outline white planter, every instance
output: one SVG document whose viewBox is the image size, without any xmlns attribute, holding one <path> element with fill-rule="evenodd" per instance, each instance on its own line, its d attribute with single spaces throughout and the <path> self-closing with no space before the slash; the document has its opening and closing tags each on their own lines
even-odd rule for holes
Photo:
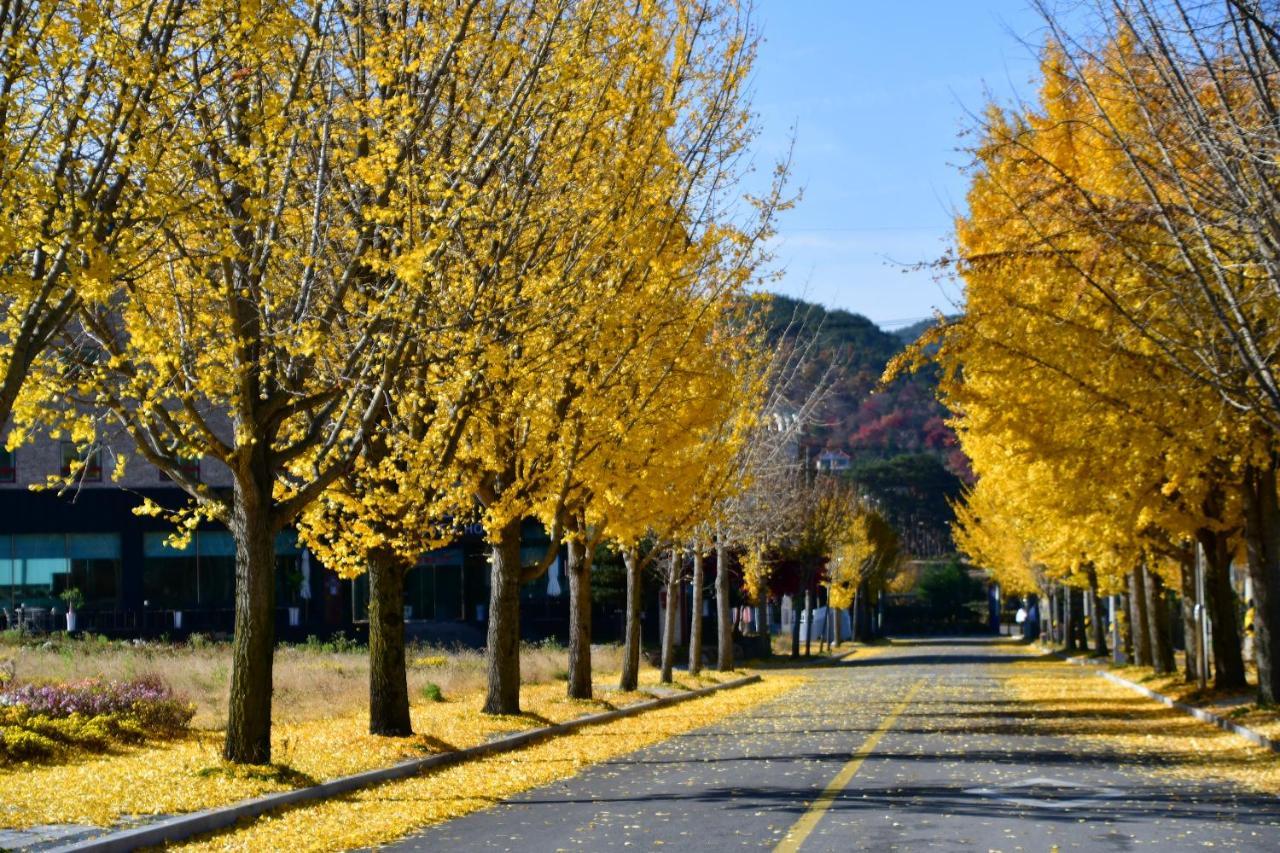
<svg viewBox="0 0 1280 853">
<path fill-rule="evenodd" d="M 288 626 L 295 627 L 300 625 L 300 607 L 292 606 L 288 608 Z"/>
<path fill-rule="evenodd" d="M 69 611 L 65 614 L 67 630 L 68 633 L 74 633 L 77 629 L 77 613 L 73 611 Z"/>
</svg>

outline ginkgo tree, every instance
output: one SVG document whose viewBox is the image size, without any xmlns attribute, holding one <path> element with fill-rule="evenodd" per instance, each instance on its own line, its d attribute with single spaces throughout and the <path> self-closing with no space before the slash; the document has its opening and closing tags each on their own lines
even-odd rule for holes
<svg viewBox="0 0 1280 853">
<path fill-rule="evenodd" d="M 1165 312 L 1135 328 L 1134 307 L 1153 308 L 1177 283 L 1178 245 L 1158 218 L 1134 214 L 1141 206 L 1126 148 L 1114 138 L 1123 127 L 1130 147 L 1153 132 L 1142 120 L 1150 105 L 1135 99 L 1125 80 L 1108 77 L 1116 66 L 1135 73 L 1139 65 L 1122 39 L 1109 47 L 1108 61 L 1082 62 L 1057 45 L 1045 53 L 1040 109 L 1019 114 L 990 110 L 978 150 L 967 216 L 957 224 L 961 272 L 966 284 L 966 315 L 937 334 L 945 397 L 957 413 L 960 439 L 980 479 L 961 518 L 961 541 L 1024 585 L 1029 573 L 1089 590 L 1091 595 L 1130 588 L 1135 630 L 1145 626 L 1152 662 L 1169 667 L 1162 603 L 1164 586 L 1188 568 L 1189 542 L 1199 540 L 1210 554 L 1209 589 L 1219 684 L 1244 683 L 1227 565 L 1239 537 L 1241 488 L 1249 463 L 1269 442 L 1254 415 L 1223 406 L 1221 389 L 1188 375 L 1169 340 L 1195 341 L 1203 326 L 1185 313 Z M 1182 163 L 1194 168 L 1195 151 L 1182 150 Z"/>
</svg>

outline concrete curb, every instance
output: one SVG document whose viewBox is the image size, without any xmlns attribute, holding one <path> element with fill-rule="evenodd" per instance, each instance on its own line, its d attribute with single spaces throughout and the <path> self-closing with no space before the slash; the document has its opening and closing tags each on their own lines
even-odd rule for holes
<svg viewBox="0 0 1280 853">
<path fill-rule="evenodd" d="M 494 754 L 516 750 L 535 741 L 572 732 L 583 727 L 602 724 L 728 689 L 736 688 L 761 681 L 761 676 L 757 674 L 675 695 L 666 696 L 617 709 L 584 716 L 565 722 L 515 733 L 469 748 L 407 761 L 387 767 L 338 778 L 304 788 L 270 794 L 228 805 L 181 815 L 136 828 L 109 833 L 99 837 L 52 849 L 49 853 L 83 852 L 115 853 L 182 840 L 226 828 L 243 819 L 256 817 L 279 808 L 336 797 L 364 788 L 413 776 L 427 770 L 451 765 Z"/>
<path fill-rule="evenodd" d="M 1056 651 L 1050 650 L 1055 657 L 1075 665 L 1093 668 L 1099 676 L 1117 685 L 1124 687 L 1197 719 L 1239 736 L 1256 745 L 1274 752 L 1280 752 L 1280 741 L 1269 737 L 1212 712 L 1176 700 L 1134 682 L 1092 665 L 1088 659 L 1080 659 L 1068 657 Z"/>
</svg>

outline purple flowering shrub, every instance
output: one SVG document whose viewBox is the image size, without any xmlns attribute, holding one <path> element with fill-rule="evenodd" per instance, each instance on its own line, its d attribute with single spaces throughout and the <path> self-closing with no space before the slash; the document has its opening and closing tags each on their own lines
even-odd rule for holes
<svg viewBox="0 0 1280 853">
<path fill-rule="evenodd" d="M 74 749 L 98 751 L 108 748 L 112 742 L 136 743 L 150 738 L 174 736 L 186 730 L 195 712 L 194 706 L 177 695 L 157 676 L 143 676 L 126 681 L 87 680 L 69 683 L 0 683 L 0 762 L 53 758 Z"/>
</svg>

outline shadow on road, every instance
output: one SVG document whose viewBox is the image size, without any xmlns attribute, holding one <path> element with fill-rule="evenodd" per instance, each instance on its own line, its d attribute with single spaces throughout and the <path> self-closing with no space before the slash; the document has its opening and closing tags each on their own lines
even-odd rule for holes
<svg viewBox="0 0 1280 853">
<path fill-rule="evenodd" d="M 1221 820 L 1226 812 L 1236 824 L 1273 827 L 1280 822 L 1280 803 L 1273 799 L 1235 793 L 1225 788 L 1199 792 L 1190 800 L 1184 787 L 1151 785 L 1129 790 L 1109 789 L 1095 793 L 1082 788 L 1044 798 L 1043 805 L 1026 802 L 1019 792 L 932 784 L 909 784 L 891 786 L 852 786 L 836 796 L 830 808 L 835 812 L 930 816 L 957 815 L 993 819 L 1025 819 L 1076 824 L 1096 822 L 1118 825 L 1174 819 L 1212 822 Z M 798 816 L 806 811 L 813 789 L 784 786 L 708 787 L 683 793 L 667 792 L 657 799 L 650 796 L 579 797 L 551 795 L 545 790 L 518 798 L 521 806 L 587 804 L 629 804 L 660 801 L 677 809 L 693 810 L 699 805 L 750 812 L 766 809 Z"/>
</svg>

